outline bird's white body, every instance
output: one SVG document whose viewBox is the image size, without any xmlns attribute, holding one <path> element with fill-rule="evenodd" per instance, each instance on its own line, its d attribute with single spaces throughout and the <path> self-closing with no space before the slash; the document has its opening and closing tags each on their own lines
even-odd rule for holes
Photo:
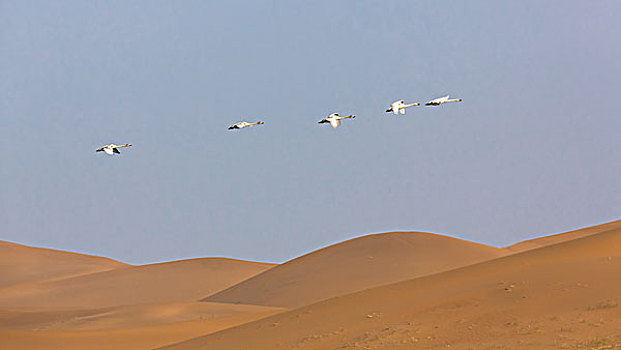
<svg viewBox="0 0 621 350">
<path fill-rule="evenodd" d="M 118 148 L 133 146 L 131 144 L 117 145 L 113 144 L 109 144 L 102 147 L 96 150 L 96 152 L 100 152 L 102 151 L 109 155 L 120 154 L 120 150 L 119 152 Z"/>
<path fill-rule="evenodd" d="M 446 96 L 434 99 L 426 103 L 427 106 L 437 106 L 441 105 L 445 103 L 454 102 L 459 102 L 463 100 L 461 98 L 455 99 L 449 99 L 449 95 Z"/>
<path fill-rule="evenodd" d="M 250 123 L 245 121 L 242 121 L 232 125 L 227 129 L 231 130 L 236 129 L 240 129 L 248 127 L 255 125 L 261 125 L 265 123 L 261 121 L 259 121 L 254 123 Z"/>
<path fill-rule="evenodd" d="M 395 114 L 396 115 L 401 114 L 405 114 L 405 110 L 406 108 L 420 105 L 417 102 L 409 104 L 405 104 L 404 100 L 400 100 L 392 103 L 389 109 L 386 110 L 386 112 L 391 112 Z"/>
<path fill-rule="evenodd" d="M 344 117 L 340 117 L 338 113 L 333 113 L 328 116 L 320 121 L 319 120 L 320 125 L 322 123 L 330 123 L 330 124 L 334 129 L 338 128 L 341 124 L 341 120 L 344 119 L 355 118 L 355 115 L 351 115 Z"/>
</svg>

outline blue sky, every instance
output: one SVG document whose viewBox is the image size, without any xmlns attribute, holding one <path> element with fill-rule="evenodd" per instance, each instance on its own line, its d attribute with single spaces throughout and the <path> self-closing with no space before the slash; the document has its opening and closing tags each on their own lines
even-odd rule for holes
<svg viewBox="0 0 621 350">
<path fill-rule="evenodd" d="M 620 3 L 616 1 L 450 1 L 226 2 L 182 1 L 0 1 L 0 116 L 2 120 L 1 240 L 108 256 L 134 264 L 201 256 L 222 256 L 280 262 L 328 244 L 364 234 L 400 230 L 437 232 L 498 246 L 537 236 L 613 220 L 621 214 L 621 121 L 618 102 L 621 85 Z M 383 112 L 396 99 L 424 102 L 448 93 L 465 101 L 438 107 L 412 107 L 401 117 Z M 316 122 L 332 112 L 358 115 L 335 130 Z M 109 142 L 134 144 L 115 158 L 93 151 Z M 231 133 L 226 127 L 240 120 L 263 120 L 265 125 Z"/>
</svg>

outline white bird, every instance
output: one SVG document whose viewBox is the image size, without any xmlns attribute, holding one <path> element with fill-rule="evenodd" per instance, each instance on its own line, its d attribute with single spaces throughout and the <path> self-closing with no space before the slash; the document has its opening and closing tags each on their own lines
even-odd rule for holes
<svg viewBox="0 0 621 350">
<path fill-rule="evenodd" d="M 461 98 L 455 99 L 449 99 L 449 95 L 446 96 L 434 99 L 426 103 L 427 106 L 437 106 L 441 105 L 445 103 L 452 102 L 459 102 L 463 100 Z"/>
<path fill-rule="evenodd" d="M 333 128 L 335 129 L 341 124 L 340 120 L 345 119 L 353 118 L 357 117 L 355 115 L 351 115 L 343 117 L 340 117 L 338 113 L 333 113 L 328 116 L 317 123 L 330 123 Z"/>
<path fill-rule="evenodd" d="M 250 123 L 245 121 L 242 121 L 230 126 L 228 129 L 231 130 L 236 129 L 240 129 L 255 125 L 261 125 L 265 123 L 261 121 L 259 121 L 254 123 Z"/>
<path fill-rule="evenodd" d="M 403 99 L 392 103 L 389 109 L 386 110 L 386 112 L 392 112 L 396 115 L 400 113 L 401 114 L 405 114 L 405 110 L 406 108 L 419 105 L 419 103 L 417 102 L 409 104 L 405 104 Z"/>
<path fill-rule="evenodd" d="M 127 147 L 132 146 L 131 144 L 117 145 L 113 144 L 109 144 L 109 145 L 104 146 L 96 150 L 96 152 L 100 152 L 103 151 L 107 154 L 109 155 L 120 154 L 120 151 L 117 149 L 123 147 Z"/>
</svg>

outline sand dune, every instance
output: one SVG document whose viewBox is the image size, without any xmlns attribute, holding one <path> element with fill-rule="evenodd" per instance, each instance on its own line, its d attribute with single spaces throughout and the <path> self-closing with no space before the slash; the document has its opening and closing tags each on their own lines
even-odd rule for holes
<svg viewBox="0 0 621 350">
<path fill-rule="evenodd" d="M 251 312 L 247 310 L 242 310 L 237 314 L 222 316 L 217 315 L 193 320 L 138 327 L 109 328 L 92 330 L 77 330 L 73 329 L 61 330 L 30 330 L 0 329 L 0 343 L 3 349 L 20 350 L 55 350 L 59 349 L 66 350 L 117 350 L 121 349 L 148 350 L 184 339 L 195 337 L 202 334 L 210 333 L 262 318 L 278 312 L 273 310 L 263 312 Z"/>
<path fill-rule="evenodd" d="M 423 233 L 391 233 L 366 236 L 327 247 L 278 266 L 220 258 L 196 259 L 133 267 L 108 259 L 22 246 L 11 243 L 0 244 L 0 272 L 0 347 L 14 350 L 53 349 L 75 350 L 82 349 L 150 349 L 170 345 L 165 349 L 447 349 L 621 349 L 621 279 L 617 278 L 621 273 L 621 220 L 607 224 L 519 243 L 506 248 L 495 248 L 443 236 Z"/>
<path fill-rule="evenodd" d="M 164 348 L 170 350 L 229 349 L 445 349 L 450 347 L 460 349 L 614 349 L 621 347 L 621 264 L 621 228 L 614 229 L 449 271 L 363 291 L 331 299 Z"/>
<path fill-rule="evenodd" d="M 345 294 L 364 289 L 448 270 L 501 256 L 505 253 L 500 249 L 445 236 L 423 233 L 398 232 L 365 236 L 330 246 L 285 263 L 218 293 L 204 299 L 202 301 L 251 304 L 286 307 L 297 307 L 335 296 Z"/>
<path fill-rule="evenodd" d="M 521 252 L 546 246 L 564 242 L 575 239 L 588 236 L 594 234 L 621 228 L 621 220 L 612 221 L 612 222 L 580 229 L 558 234 L 550 235 L 520 242 L 504 248 L 505 249 L 513 253 Z"/>
<path fill-rule="evenodd" d="M 130 266 L 114 260 L 106 258 L 50 249 L 30 247 L 14 243 L 4 241 L 0 241 L 0 287 L 16 284 L 36 281 L 53 280 Z"/>
<path fill-rule="evenodd" d="M 195 302 L 172 302 L 168 303 L 142 304 L 98 309 L 75 309 L 71 310 L 63 309 L 22 309 L 0 310 L 0 328 L 10 329 L 57 330 L 93 330 L 141 327 L 196 320 L 205 320 L 220 321 L 237 318 L 244 315 L 265 315 L 285 311 L 285 309 L 251 305 Z"/>
<path fill-rule="evenodd" d="M 196 302 L 198 298 L 229 286 L 272 267 L 272 264 L 259 263 L 220 258 L 204 258 L 141 266 L 122 265 L 123 268 L 81 275 L 74 277 L 10 285 L 0 289 L 0 348 L 23 349 L 148 349 L 241 324 L 277 313 L 283 309 L 262 306 Z M 77 270 L 81 261 L 73 261 Z"/>
<path fill-rule="evenodd" d="M 95 273 L 61 280 L 14 285 L 0 289 L 0 308 L 31 308 L 35 307 L 74 308 L 86 308 L 90 309 L 144 303 L 179 302 L 194 301 L 200 298 L 228 287 L 272 267 L 272 264 L 259 263 L 221 258 L 204 258 L 124 268 Z"/>
</svg>

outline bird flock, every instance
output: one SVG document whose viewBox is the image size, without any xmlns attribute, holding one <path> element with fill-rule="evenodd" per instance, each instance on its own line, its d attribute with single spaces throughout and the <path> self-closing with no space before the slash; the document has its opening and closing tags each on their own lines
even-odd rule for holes
<svg viewBox="0 0 621 350">
<path fill-rule="evenodd" d="M 404 100 L 399 100 L 392 103 L 386 111 L 388 113 L 392 112 L 394 115 L 405 114 L 406 107 L 407 108 L 421 105 L 417 102 L 406 104 Z M 319 124 L 328 123 L 335 129 L 341 125 L 341 120 L 357 118 L 355 115 L 350 115 L 341 117 L 338 113 L 333 113 L 318 122 Z M 96 152 L 103 152 L 111 156 L 115 154 L 120 154 L 119 148 L 133 146 L 129 144 L 118 145 L 114 144 L 108 144 L 97 149 Z M 424 103 L 427 106 L 439 106 L 445 103 L 456 102 L 461 102 L 462 98 L 450 99 L 449 95 L 437 98 Z M 228 127 L 229 130 L 236 130 L 258 125 L 264 125 L 263 121 L 252 122 L 240 121 Z"/>
</svg>

